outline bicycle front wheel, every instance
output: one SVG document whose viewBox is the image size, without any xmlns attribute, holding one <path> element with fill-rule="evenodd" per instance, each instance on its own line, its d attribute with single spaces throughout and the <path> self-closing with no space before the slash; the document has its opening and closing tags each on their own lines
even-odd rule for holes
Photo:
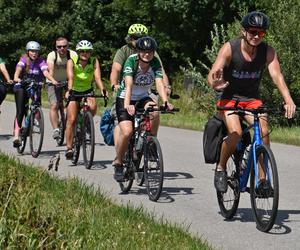
<svg viewBox="0 0 300 250">
<path fill-rule="evenodd" d="M 78 117 L 77 120 L 75 124 L 74 134 L 73 139 L 73 154 L 72 161 L 71 159 L 72 164 L 77 165 L 77 163 L 79 158 L 80 152 L 81 138 L 82 130 L 80 124 L 78 124 Z"/>
<path fill-rule="evenodd" d="M 83 157 L 85 165 L 87 169 L 90 169 L 93 163 L 94 156 L 95 142 L 95 134 L 93 118 L 92 114 L 89 111 L 84 114 L 83 125 L 83 130 L 82 128 L 83 136 L 82 141 Z"/>
<path fill-rule="evenodd" d="M 228 187 L 226 192 L 225 193 L 217 191 L 217 198 L 220 210 L 221 211 L 221 215 L 227 219 L 231 219 L 236 213 L 238 206 L 240 197 L 239 182 L 239 177 L 238 170 L 239 162 L 238 158 L 237 153 L 235 153 L 228 159 L 227 166 L 227 179 Z"/>
<path fill-rule="evenodd" d="M 61 109 L 59 109 L 59 127 L 58 125 L 59 131 L 59 136 L 56 140 L 57 144 L 57 146 L 62 146 L 64 141 L 65 131 L 65 124 L 66 126 L 65 119 L 65 114 L 63 110 Z"/>
<path fill-rule="evenodd" d="M 145 183 L 147 190 L 148 195 L 150 200 L 153 201 L 157 201 L 160 197 L 163 185 L 164 172 L 163 167 L 163 158 L 161 148 L 158 140 L 155 136 L 149 135 L 148 137 L 147 135 L 147 140 L 144 151 L 144 173 Z"/>
<path fill-rule="evenodd" d="M 271 150 L 267 145 L 261 145 L 256 148 L 256 160 L 257 170 L 252 166 L 251 172 L 250 183 L 250 196 L 252 209 L 255 220 L 256 221 L 257 229 L 264 232 L 268 232 L 273 226 L 275 222 L 277 214 L 278 209 L 279 195 L 279 185 L 277 168 L 275 159 L 273 154 Z"/>
<path fill-rule="evenodd" d="M 43 142 L 44 134 L 44 118 L 43 113 L 41 107 L 37 107 L 32 111 L 30 121 L 30 132 L 29 137 L 30 135 L 30 148 L 32 157 L 36 158 L 40 154 Z"/>
</svg>

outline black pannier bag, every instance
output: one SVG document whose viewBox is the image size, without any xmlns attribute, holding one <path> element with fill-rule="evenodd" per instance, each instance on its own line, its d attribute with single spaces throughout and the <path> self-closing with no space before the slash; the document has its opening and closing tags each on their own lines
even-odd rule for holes
<svg viewBox="0 0 300 250">
<path fill-rule="evenodd" d="M 221 117 L 217 115 L 214 115 L 213 117 L 209 119 L 205 125 L 203 136 L 203 151 L 204 155 L 205 163 L 208 163 L 213 164 L 218 162 L 219 160 L 221 147 L 223 139 L 226 134 L 226 128 L 224 123 Z"/>
</svg>

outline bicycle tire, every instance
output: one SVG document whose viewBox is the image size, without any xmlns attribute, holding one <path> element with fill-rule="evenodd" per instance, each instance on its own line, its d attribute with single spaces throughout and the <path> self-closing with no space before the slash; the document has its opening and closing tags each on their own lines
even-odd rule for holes
<svg viewBox="0 0 300 250">
<path fill-rule="evenodd" d="M 80 139 L 82 131 L 81 127 L 78 123 L 78 118 L 76 121 L 74 133 L 73 138 L 73 156 L 71 161 L 73 165 L 77 165 L 78 159 L 79 159 L 80 151 L 80 146 L 81 142 Z"/>
<path fill-rule="evenodd" d="M 24 151 L 26 146 L 27 138 L 28 133 L 26 131 L 30 128 L 26 128 L 22 127 L 20 131 L 21 137 L 20 135 L 21 140 L 21 144 L 18 148 L 17 146 L 17 151 L 19 154 L 23 154 Z"/>
<path fill-rule="evenodd" d="M 32 157 L 37 158 L 39 155 L 41 151 L 43 142 L 44 134 L 44 118 L 43 113 L 41 107 L 37 107 L 31 112 L 30 123 L 30 135 L 29 133 L 30 141 L 30 148 Z"/>
<path fill-rule="evenodd" d="M 62 146 L 64 141 L 65 133 L 65 125 L 66 127 L 65 116 L 66 118 L 64 111 L 60 109 L 59 110 L 59 127 L 58 125 L 59 131 L 59 136 L 56 140 L 57 144 L 57 146 Z"/>
<path fill-rule="evenodd" d="M 227 179 L 228 187 L 226 192 L 224 193 L 217 191 L 217 197 L 218 203 L 220 210 L 222 216 L 227 219 L 231 219 L 236 213 L 238 206 L 240 197 L 239 178 L 239 172 L 238 168 L 239 166 L 239 162 L 238 153 L 234 153 L 236 154 L 232 154 L 227 163 Z"/>
<path fill-rule="evenodd" d="M 158 140 L 155 136 L 147 135 L 147 142 L 145 146 L 144 153 L 144 173 L 145 183 L 149 199 L 152 201 L 157 201 L 161 195 L 163 184 L 164 173 L 163 158 L 161 148 Z"/>
<path fill-rule="evenodd" d="M 124 161 L 125 172 L 124 175 L 124 181 L 120 182 L 118 182 L 122 193 L 124 194 L 129 192 L 132 186 L 134 177 L 134 168 L 133 163 L 129 154 L 130 150 L 130 144 L 126 153 L 125 152 Z"/>
<path fill-rule="evenodd" d="M 269 147 L 265 145 L 261 145 L 256 148 L 256 162 L 258 167 L 261 163 L 262 155 L 264 159 L 264 164 L 267 168 L 266 180 L 270 183 L 270 188 L 265 189 L 263 193 L 260 193 L 256 190 L 258 177 L 257 179 L 253 165 L 251 169 L 250 182 L 250 193 L 251 205 L 254 218 L 256 222 L 257 229 L 264 232 L 268 232 L 273 226 L 277 217 L 279 197 L 279 184 L 277 168 L 276 162 L 273 153 Z"/>
<path fill-rule="evenodd" d="M 83 135 L 82 140 L 83 157 L 86 169 L 90 169 L 93 164 L 95 145 L 95 131 L 93 117 L 90 111 L 88 111 L 84 114 L 82 134 Z"/>
</svg>

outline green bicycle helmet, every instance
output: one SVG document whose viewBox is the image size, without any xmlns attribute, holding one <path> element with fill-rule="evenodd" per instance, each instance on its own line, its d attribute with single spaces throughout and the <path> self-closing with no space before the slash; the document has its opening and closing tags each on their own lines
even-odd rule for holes
<svg viewBox="0 0 300 250">
<path fill-rule="evenodd" d="M 86 40 L 83 40 L 79 42 L 78 43 L 76 46 L 76 51 L 85 50 L 93 50 L 93 46 L 92 43 Z"/>
<path fill-rule="evenodd" d="M 128 31 L 128 35 L 131 36 L 137 36 L 141 37 L 146 35 L 148 34 L 148 30 L 147 27 L 142 24 L 140 24 L 136 23 L 138 24 L 133 24 L 129 27 Z"/>
</svg>

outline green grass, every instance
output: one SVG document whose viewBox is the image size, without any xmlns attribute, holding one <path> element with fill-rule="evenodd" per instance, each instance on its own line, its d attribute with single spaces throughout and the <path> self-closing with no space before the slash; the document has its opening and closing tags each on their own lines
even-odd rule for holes
<svg viewBox="0 0 300 250">
<path fill-rule="evenodd" d="M 0 249 L 211 249 L 207 244 L 189 235 L 186 228 L 171 225 L 161 220 L 156 221 L 141 208 L 135 209 L 130 206 L 117 206 L 102 194 L 100 190 L 87 186 L 77 179 L 61 180 L 50 176 L 47 172 L 40 169 L 24 165 L 14 159 L 0 153 L 0 172 Z"/>
</svg>

